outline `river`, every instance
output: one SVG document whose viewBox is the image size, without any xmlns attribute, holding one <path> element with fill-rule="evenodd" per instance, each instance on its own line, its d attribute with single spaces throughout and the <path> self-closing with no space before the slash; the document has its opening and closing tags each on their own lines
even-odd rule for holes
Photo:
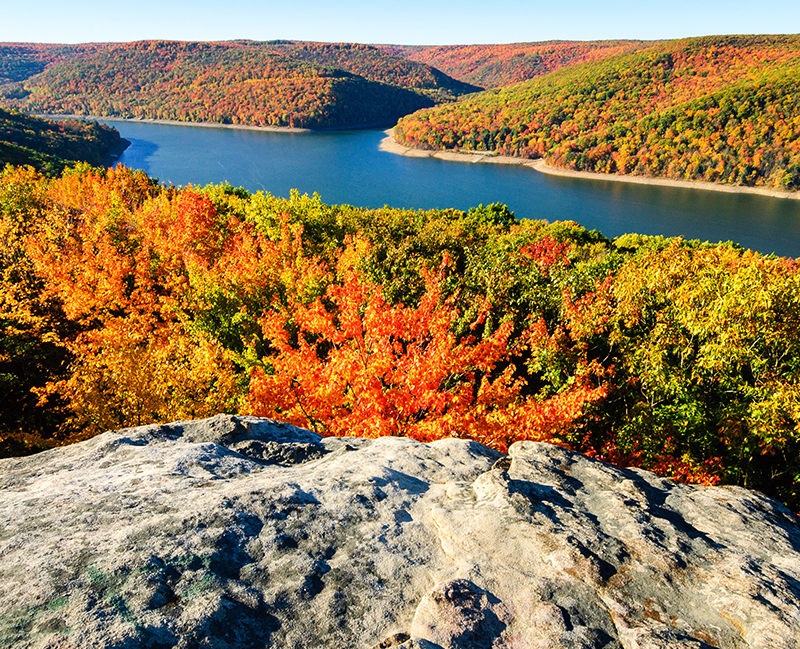
<svg viewBox="0 0 800 649">
<path fill-rule="evenodd" d="M 346 203 L 364 207 L 449 208 L 467 209 L 480 203 L 503 202 L 521 218 L 576 221 L 611 238 L 629 232 L 713 241 L 732 241 L 765 254 L 800 257 L 800 201 L 752 195 L 559 177 L 514 165 L 477 164 L 401 156 L 378 149 L 384 133 L 378 130 L 291 133 L 108 120 L 131 143 L 119 162 L 177 186 L 226 182 L 254 191 L 262 190 L 287 198 L 292 188 L 304 193 L 319 193 L 324 203 Z"/>
</svg>

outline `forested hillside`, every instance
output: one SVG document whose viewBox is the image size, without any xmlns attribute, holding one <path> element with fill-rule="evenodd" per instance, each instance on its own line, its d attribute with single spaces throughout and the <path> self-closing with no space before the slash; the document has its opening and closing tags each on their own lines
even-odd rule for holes
<svg viewBox="0 0 800 649">
<path fill-rule="evenodd" d="M 381 47 L 388 52 L 432 66 L 456 79 L 488 89 L 518 83 L 565 67 L 637 50 L 650 45 L 640 41 L 595 41 L 585 42 L 563 41 L 488 45 L 408 46 L 387 45 Z"/>
<path fill-rule="evenodd" d="M 580 170 L 719 182 L 793 190 L 800 188 L 800 36 L 766 36 L 762 37 L 710 37 L 662 43 L 636 52 L 571 67 L 521 84 L 468 97 L 462 101 L 417 113 L 400 120 L 395 132 L 399 142 L 423 148 L 488 151 L 530 158 L 545 158 L 550 164 Z"/>
<path fill-rule="evenodd" d="M 391 54 L 375 46 L 359 44 L 283 41 L 266 43 L 264 47 L 272 51 L 316 64 L 344 70 L 361 76 L 369 80 L 380 82 L 411 90 L 428 97 L 439 103 L 443 101 L 450 101 L 464 94 L 483 90 L 483 88 L 459 81 L 429 65 Z"/>
<path fill-rule="evenodd" d="M 92 54 L 109 47 L 111 45 L 98 43 L 73 45 L 21 43 L 1 43 L 0 48 L 0 87 L 11 82 L 20 82 L 44 70 L 47 65 L 58 62 Z"/>
<path fill-rule="evenodd" d="M 271 416 L 328 434 L 405 435 L 427 441 L 449 436 L 470 437 L 503 451 L 518 439 L 550 440 L 623 465 L 641 466 L 684 481 L 743 484 L 800 506 L 800 266 L 791 259 L 767 257 L 734 246 L 630 235 L 611 241 L 572 222 L 517 221 L 505 206 L 492 204 L 467 211 L 375 209 L 323 205 L 317 197 L 293 195 L 289 200 L 224 186 L 175 189 L 123 168 L 101 171 L 86 167 L 52 180 L 20 167 L 0 172 L 0 387 L 0 446 L 4 455 L 26 453 L 127 426 L 233 412 Z"/>
<path fill-rule="evenodd" d="M 394 122 L 400 116 L 477 89 L 424 66 L 367 46 L 251 42 L 199 43 L 151 41 L 138 43 L 67 46 L 9 44 L 0 48 L 0 102 L 33 113 L 83 114 L 269 126 L 324 128 Z"/>
<path fill-rule="evenodd" d="M 122 152 L 129 143 L 121 138 L 117 130 L 101 124 L 70 120 L 58 121 L 46 120 L 25 115 L 17 111 L 0 108 L 0 168 L 6 164 L 19 165 L 29 165 L 49 175 L 58 175 L 69 165 L 77 161 L 87 162 L 97 166 L 107 164 Z"/>
</svg>

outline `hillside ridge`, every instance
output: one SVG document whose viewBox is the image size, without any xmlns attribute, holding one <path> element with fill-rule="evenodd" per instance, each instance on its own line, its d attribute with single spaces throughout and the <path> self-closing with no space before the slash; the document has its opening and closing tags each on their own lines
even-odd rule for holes
<svg viewBox="0 0 800 649">
<path fill-rule="evenodd" d="M 66 168 L 76 162 L 84 162 L 94 166 L 105 166 L 113 163 L 131 142 L 120 137 L 117 130 L 105 125 L 78 120 L 62 120 L 56 121 L 43 119 L 0 107 L 0 165 L 29 165 L 50 175 L 58 175 Z"/>
<path fill-rule="evenodd" d="M 490 89 L 515 84 L 569 66 L 647 47 L 653 43 L 644 41 L 556 41 L 487 45 L 407 46 L 397 45 L 380 45 L 388 52 L 433 66 L 456 79 Z"/>
<path fill-rule="evenodd" d="M 366 45 L 295 42 L 262 42 L 240 41 L 213 42 L 143 41 L 128 43 L 85 46 L 53 46 L 30 44 L 0 44 L 0 102 L 29 112 L 96 115 L 266 126 L 321 128 L 390 124 L 403 114 L 480 89 L 451 78 L 425 64 L 414 62 Z"/>
<path fill-rule="evenodd" d="M 471 95 L 458 102 L 424 110 L 399 120 L 394 133 L 401 144 L 422 148 L 464 151 L 493 151 L 503 155 L 545 159 L 551 165 L 577 170 L 706 181 L 796 191 L 800 184 L 800 37 L 790 35 L 705 37 L 662 42 L 638 50 L 572 66 L 518 84 Z"/>
</svg>

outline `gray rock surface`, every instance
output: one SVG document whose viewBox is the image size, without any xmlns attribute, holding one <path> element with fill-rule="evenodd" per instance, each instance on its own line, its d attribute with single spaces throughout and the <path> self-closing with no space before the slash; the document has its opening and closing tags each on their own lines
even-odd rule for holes
<svg viewBox="0 0 800 649">
<path fill-rule="evenodd" d="M 424 445 L 405 438 L 326 438 L 282 424 L 257 418 L 219 416 L 212 419 L 110 432 L 78 445 L 0 462 L 0 646 L 37 648 L 296 647 L 438 649 L 624 649 L 800 648 L 800 529 L 796 516 L 767 497 L 741 489 L 684 486 L 639 470 L 621 470 L 551 445 L 526 442 L 514 444 L 507 458 L 473 442 L 451 439 Z"/>
</svg>

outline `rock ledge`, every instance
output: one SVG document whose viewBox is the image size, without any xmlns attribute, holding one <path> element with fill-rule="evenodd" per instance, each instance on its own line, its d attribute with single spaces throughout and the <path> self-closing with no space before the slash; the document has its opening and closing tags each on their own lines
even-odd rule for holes
<svg viewBox="0 0 800 649">
<path fill-rule="evenodd" d="M 0 462 L 0 647 L 219 648 L 284 647 L 463 649 L 515 649 L 800 648 L 800 530 L 796 516 L 774 501 L 740 488 L 687 487 L 640 470 L 622 470 L 548 444 L 517 442 L 506 458 L 474 442 L 450 439 L 424 445 L 405 438 L 327 438 L 271 420 L 223 415 L 210 419 L 110 432 L 73 446 Z"/>
</svg>

